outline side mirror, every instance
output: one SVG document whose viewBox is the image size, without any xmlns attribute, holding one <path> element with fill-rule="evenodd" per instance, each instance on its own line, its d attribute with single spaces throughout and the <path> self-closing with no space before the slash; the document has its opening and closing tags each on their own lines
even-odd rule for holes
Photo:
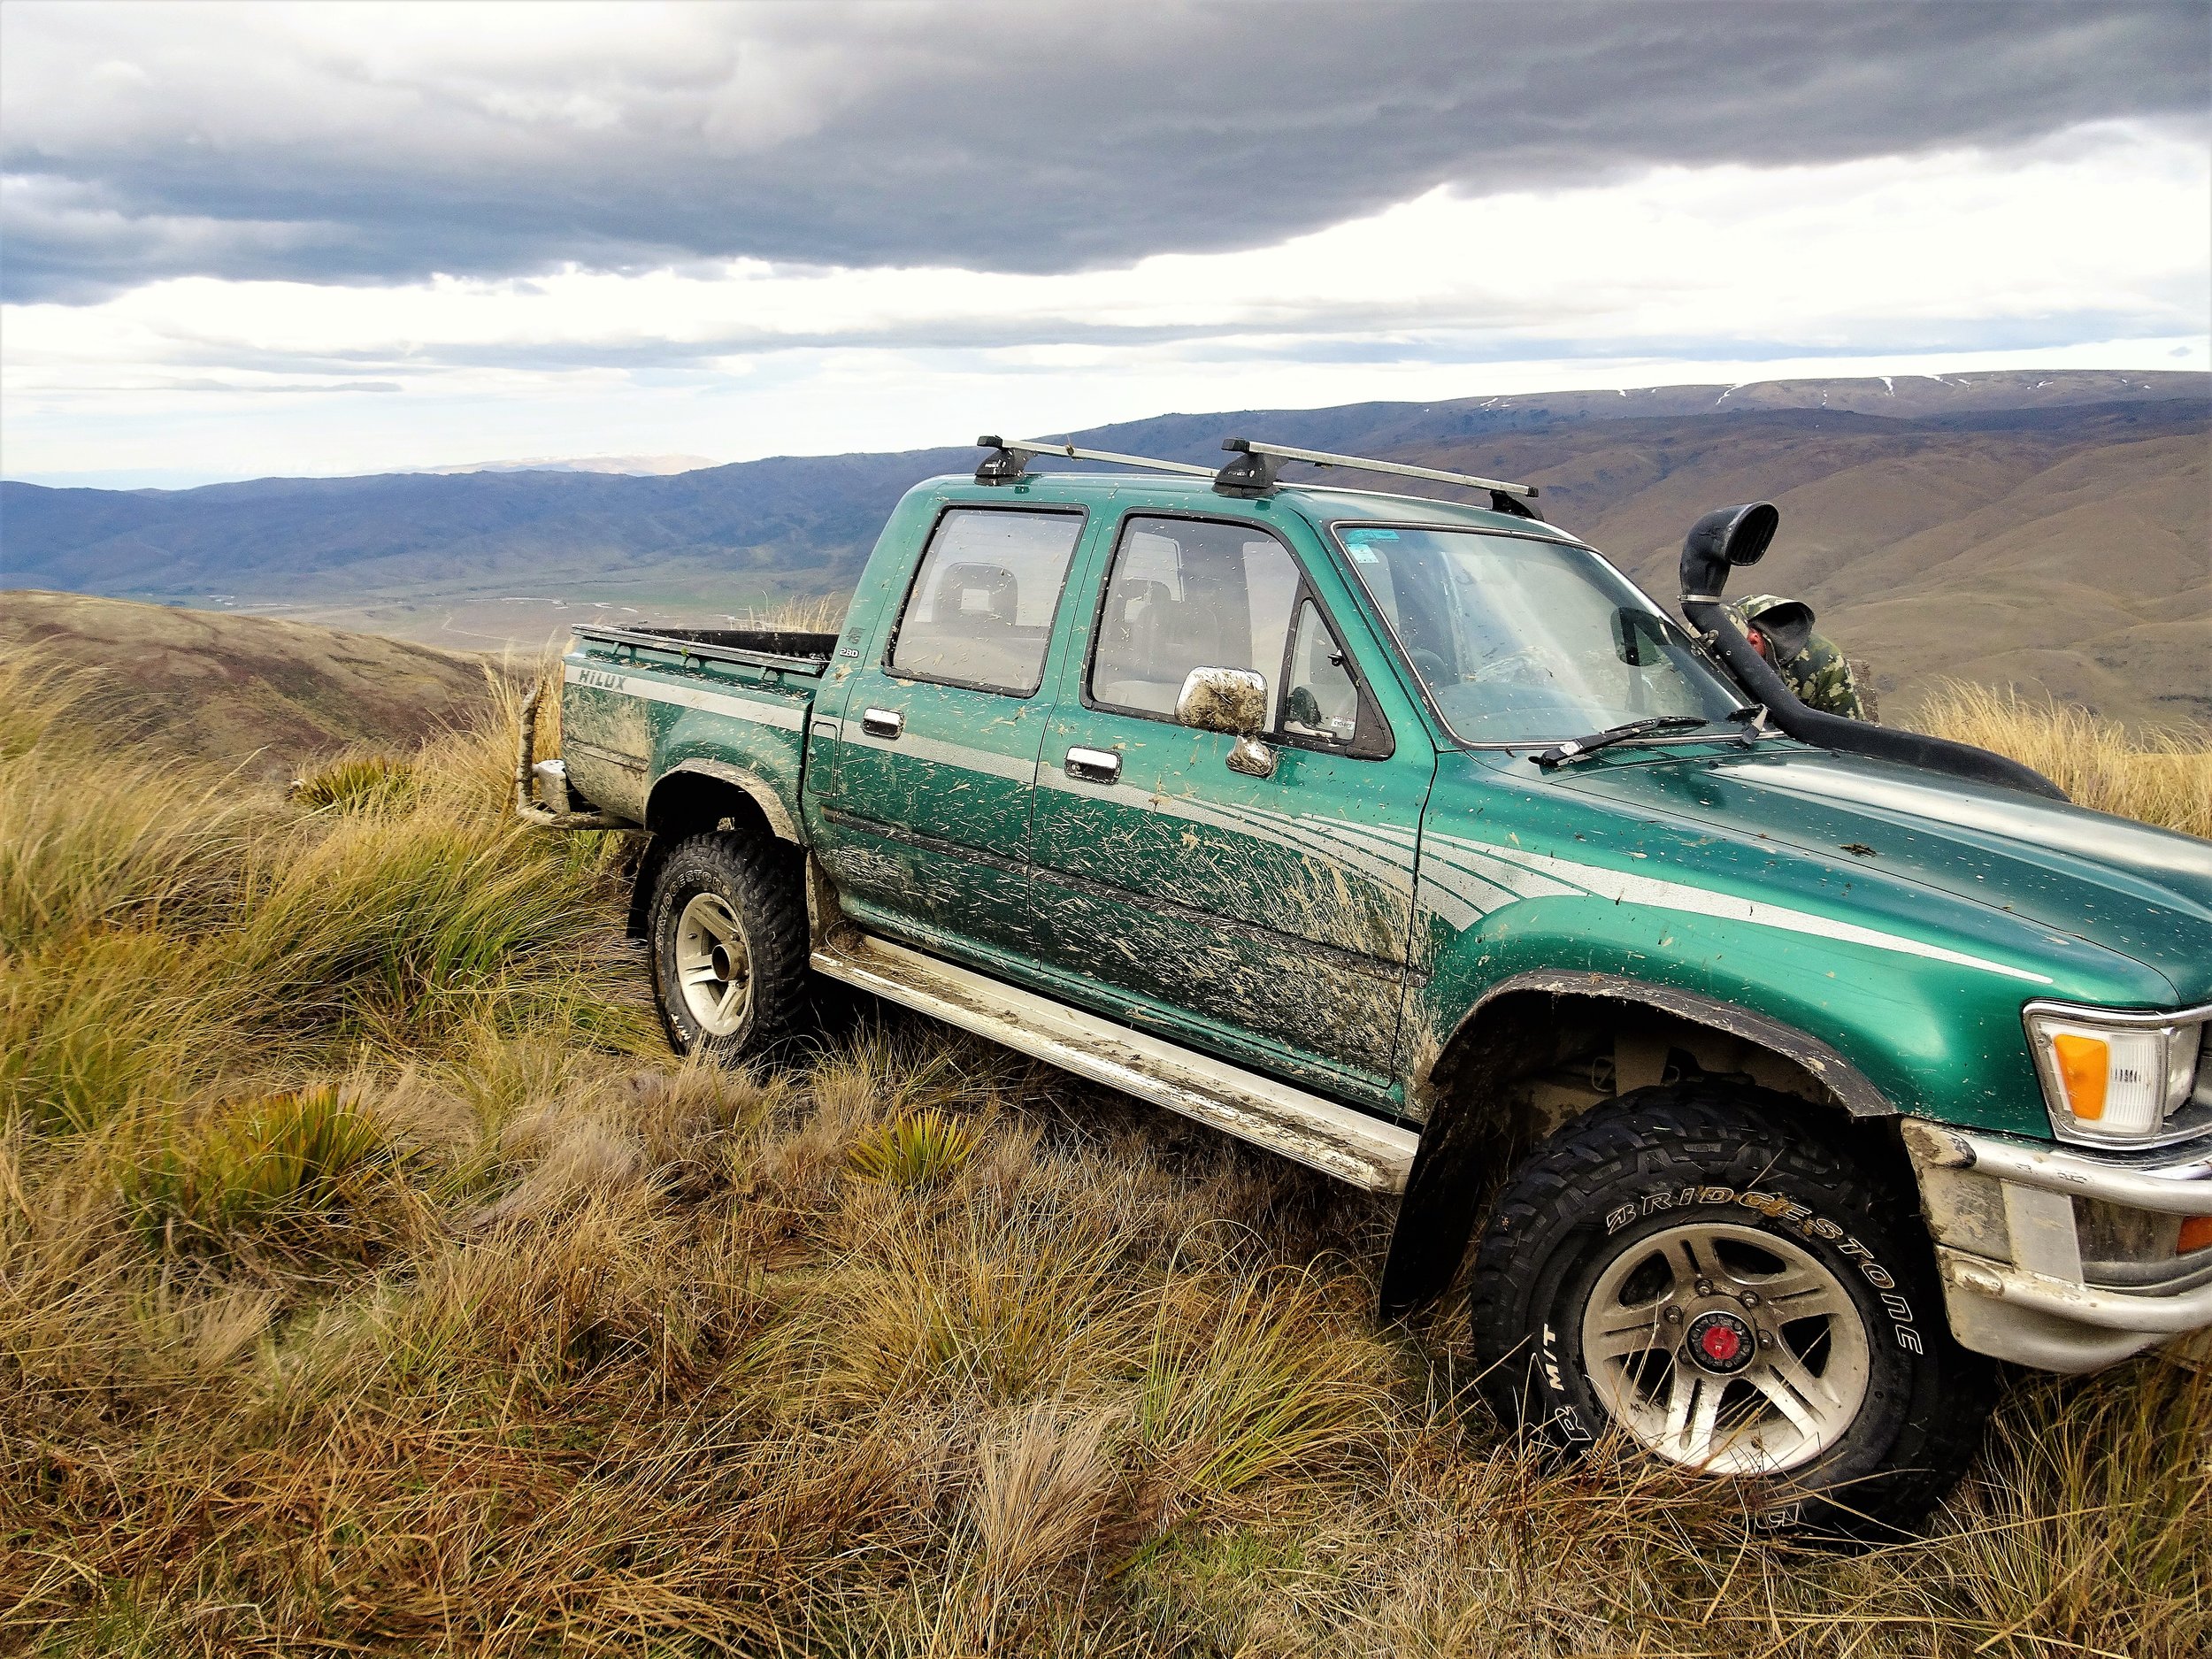
<svg viewBox="0 0 2212 1659">
<path fill-rule="evenodd" d="M 1226 760 L 1231 770 L 1256 777 L 1271 777 L 1275 768 L 1275 751 L 1256 735 L 1267 726 L 1268 690 L 1266 678 L 1256 671 L 1202 665 L 1190 671 L 1179 692 L 1174 710 L 1178 725 L 1231 735 L 1239 740 Z"/>
</svg>

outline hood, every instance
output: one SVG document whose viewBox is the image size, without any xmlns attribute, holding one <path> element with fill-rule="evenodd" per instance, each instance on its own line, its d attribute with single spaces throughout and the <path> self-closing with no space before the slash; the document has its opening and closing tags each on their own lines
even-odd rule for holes
<svg viewBox="0 0 2212 1659">
<path fill-rule="evenodd" d="M 1790 746 L 1756 751 L 1628 752 L 1578 767 L 1560 785 L 1630 810 L 1686 820 L 1737 839 L 1754 838 L 1790 849 L 1842 871 L 1881 875 L 2011 916 L 2126 956 L 2169 979 L 2184 1004 L 2212 1000 L 2212 842 L 2038 797 L 1879 760 Z"/>
</svg>

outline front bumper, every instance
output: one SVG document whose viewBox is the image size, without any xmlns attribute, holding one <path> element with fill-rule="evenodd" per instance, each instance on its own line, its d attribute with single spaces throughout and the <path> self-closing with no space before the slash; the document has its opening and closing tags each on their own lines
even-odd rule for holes
<svg viewBox="0 0 2212 1659">
<path fill-rule="evenodd" d="M 1968 1348 L 2035 1368 L 2075 1373 L 2108 1364 L 2156 1343 L 2212 1327 L 2212 1249 L 2176 1255 L 2171 1238 L 2184 1217 L 2212 1216 L 2212 1145 L 2203 1141 L 2147 1154 L 2101 1153 L 1908 1119 L 1902 1135 L 1919 1179 L 1923 1210 L 1934 1241 L 1953 1333 Z"/>
</svg>

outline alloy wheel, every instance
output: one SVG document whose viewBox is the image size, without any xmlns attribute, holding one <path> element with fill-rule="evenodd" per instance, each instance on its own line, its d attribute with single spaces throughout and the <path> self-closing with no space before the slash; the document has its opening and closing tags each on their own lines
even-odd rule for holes
<svg viewBox="0 0 2212 1659">
<path fill-rule="evenodd" d="M 1586 1307 L 1580 1333 L 1583 1365 L 1612 1419 L 1657 1456 L 1716 1474 L 1771 1474 L 1807 1464 L 1842 1440 L 1866 1399 L 1870 1359 L 1863 1317 L 1846 1286 L 1813 1254 L 1771 1233 L 1713 1221 L 1672 1227 L 1632 1241 L 1600 1273 Z"/>
<path fill-rule="evenodd" d="M 714 893 L 701 892 L 685 903 L 677 922 L 674 953 L 679 984 L 687 1010 L 704 1035 L 726 1036 L 741 1029 L 749 1010 L 751 990 L 750 961 L 741 926 L 732 906 Z"/>
</svg>

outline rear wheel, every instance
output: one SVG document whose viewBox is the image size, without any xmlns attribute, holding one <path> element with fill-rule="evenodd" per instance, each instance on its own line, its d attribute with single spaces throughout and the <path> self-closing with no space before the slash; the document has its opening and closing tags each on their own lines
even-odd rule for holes
<svg viewBox="0 0 2212 1659">
<path fill-rule="evenodd" d="M 1823 1144 L 1786 1096 L 1693 1087 L 1641 1092 L 1571 1124 L 1516 1172 L 1481 1242 L 1472 1290 L 1476 1347 L 1494 1404 L 1570 1449 L 1616 1430 L 1655 1459 L 1744 1483 L 1747 1502 L 1765 1518 L 1862 1537 L 1893 1532 L 1919 1521 L 1957 1479 L 1976 1449 L 1992 1394 L 1991 1367 L 1951 1341 L 1917 1224 L 1840 1150 Z"/>
<path fill-rule="evenodd" d="M 807 920 L 796 851 L 767 838 L 713 832 L 688 837 L 671 846 L 656 868 L 649 915 L 657 1002 L 672 1046 L 681 1055 L 706 1048 L 740 1060 L 758 1057 L 806 1026 L 810 1011 Z"/>
</svg>

